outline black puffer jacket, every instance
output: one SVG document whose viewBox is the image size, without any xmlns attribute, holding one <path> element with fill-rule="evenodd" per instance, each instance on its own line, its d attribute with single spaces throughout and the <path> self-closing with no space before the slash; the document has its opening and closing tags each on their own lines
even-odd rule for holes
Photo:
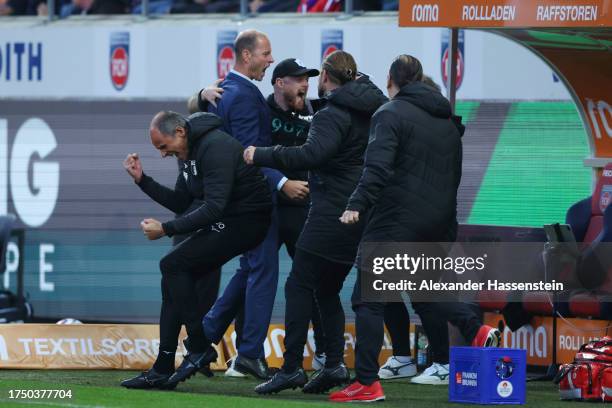
<svg viewBox="0 0 612 408">
<path fill-rule="evenodd" d="M 413 83 L 403 87 L 395 98 L 381 107 L 373 117 L 363 173 L 357 187 L 348 202 L 347 209 L 364 212 L 373 207 L 363 241 L 393 241 L 400 242 L 437 241 L 455 241 L 457 221 L 456 217 L 457 195 L 462 169 L 462 146 L 461 139 L 464 129 L 459 118 L 452 115 L 448 100 L 432 88 L 422 83 Z"/>
<path fill-rule="evenodd" d="M 366 76 L 357 80 L 349 82 L 331 93 L 327 98 L 328 104 L 314 115 L 306 142 L 300 147 L 283 147 L 256 148 L 254 160 L 257 165 L 281 169 L 309 170 L 309 184 L 311 199 L 311 206 L 307 221 L 297 244 L 299 248 L 337 262 L 353 263 L 363 224 L 359 223 L 352 226 L 345 226 L 337 220 L 342 214 L 348 198 L 356 186 L 361 174 L 364 153 L 367 146 L 371 115 L 387 100 L 382 93 Z"/>
<path fill-rule="evenodd" d="M 222 122 L 218 116 L 210 113 L 195 113 L 188 118 L 188 133 L 189 153 L 188 160 L 178 163 L 182 169 L 179 173 L 174 190 L 161 185 L 148 176 L 143 175 L 139 187 L 154 200 L 174 213 L 182 215 L 173 220 L 163 223 L 163 229 L 168 236 L 180 233 L 190 233 L 227 217 L 245 214 L 258 213 L 266 216 L 271 212 L 272 204 L 271 194 L 264 177 L 260 170 L 244 163 L 242 156 L 244 150 L 240 142 L 218 129 Z"/>
</svg>

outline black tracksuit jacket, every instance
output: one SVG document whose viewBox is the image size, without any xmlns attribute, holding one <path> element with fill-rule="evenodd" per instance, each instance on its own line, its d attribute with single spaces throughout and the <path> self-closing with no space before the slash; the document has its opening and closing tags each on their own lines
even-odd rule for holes
<svg viewBox="0 0 612 408">
<path fill-rule="evenodd" d="M 271 194 L 264 177 L 259 169 L 245 164 L 243 158 L 243 147 L 236 139 L 218 129 L 222 123 L 219 117 L 210 113 L 195 113 L 188 118 L 188 134 L 189 154 L 188 159 L 178 163 L 181 168 L 174 190 L 159 184 L 150 177 L 143 174 L 139 187 L 151 198 L 174 213 L 182 215 L 161 225 L 168 236 L 194 232 L 224 218 L 248 214 L 270 214 L 272 207 Z"/>
<path fill-rule="evenodd" d="M 349 82 L 334 91 L 327 97 L 327 105 L 316 113 L 311 124 L 307 140 L 302 146 L 294 147 L 273 146 L 256 149 L 254 159 L 255 164 L 266 167 L 297 170 L 309 170 L 309 186 L 311 198 L 311 206 L 307 221 L 296 246 L 301 249 L 335 262 L 353 264 L 363 227 L 363 222 L 348 226 L 340 223 L 339 219 L 346 205 L 348 198 L 356 186 L 361 174 L 364 153 L 368 142 L 369 125 L 372 114 L 387 100 L 383 93 L 365 76 L 357 80 Z"/>
</svg>

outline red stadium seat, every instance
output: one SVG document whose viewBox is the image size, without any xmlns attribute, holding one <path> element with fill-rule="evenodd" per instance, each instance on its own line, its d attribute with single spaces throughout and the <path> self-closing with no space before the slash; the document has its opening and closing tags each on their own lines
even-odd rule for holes
<svg viewBox="0 0 612 408">
<path fill-rule="evenodd" d="M 554 298 L 552 293 L 542 292 L 528 292 L 523 295 L 523 309 L 527 312 L 536 315 L 541 315 L 548 316 L 552 315 L 553 311 L 552 303 L 551 303 Z"/>
<path fill-rule="evenodd" d="M 563 294 L 555 303 L 556 309 L 563 315 L 565 311 L 574 316 L 604 318 L 609 317 L 610 303 L 608 294 L 612 294 L 612 263 L 603 266 L 601 261 L 607 257 L 601 255 L 606 248 L 601 243 L 612 241 L 612 207 L 608 205 L 612 198 L 612 162 L 605 166 L 593 195 L 578 202 L 570 207 L 566 216 L 566 223 L 571 226 L 582 254 L 582 260 L 577 270 L 572 267 L 566 267 L 561 273 L 560 280 L 583 289 L 572 293 Z M 523 308 L 526 312 L 538 315 L 550 315 L 554 312 L 551 303 L 552 295 L 545 292 L 526 293 L 523 297 Z"/>
<path fill-rule="evenodd" d="M 480 291 L 477 296 L 477 301 L 480 307 L 484 311 L 490 311 L 501 312 L 508 303 L 508 296 L 507 292 L 495 291 Z"/>
<path fill-rule="evenodd" d="M 606 243 L 612 242 L 612 206 L 608 206 L 612 200 L 612 163 L 608 163 L 603 170 L 602 174 L 598 181 L 594 194 L 590 197 L 575 204 L 568 210 L 566 222 L 572 226 L 577 241 L 581 243 L 582 259 L 577 271 L 577 278 L 586 290 L 580 291 L 571 295 L 569 306 L 572 315 L 579 317 L 610 318 L 612 287 L 612 257 Z"/>
<path fill-rule="evenodd" d="M 600 317 L 602 313 L 602 303 L 597 295 L 588 292 L 584 292 L 573 295 L 570 300 L 569 306 L 570 312 L 573 316 L 580 317 Z"/>
</svg>

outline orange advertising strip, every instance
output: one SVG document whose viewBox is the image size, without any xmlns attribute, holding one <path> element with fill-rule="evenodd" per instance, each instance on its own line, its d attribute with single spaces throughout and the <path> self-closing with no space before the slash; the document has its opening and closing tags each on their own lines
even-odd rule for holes
<svg viewBox="0 0 612 408">
<path fill-rule="evenodd" d="M 270 367 L 281 367 L 283 362 L 284 344 L 284 340 L 285 334 L 284 325 L 276 324 L 270 324 L 268 331 L 268 335 L 264 346 L 266 359 Z M 354 350 L 356 337 L 354 324 L 348 323 L 345 329 L 345 351 L 344 355 L 345 363 L 349 368 L 354 368 Z M 313 332 L 311 327 L 308 333 L 308 339 L 305 347 L 303 367 L 307 370 L 312 370 L 312 361 L 315 346 Z M 223 340 L 228 356 L 232 356 L 236 355 L 235 341 L 236 335 L 232 325 L 226 333 Z M 389 334 L 385 331 L 382 349 L 379 358 L 379 363 L 384 363 L 392 354 L 392 347 Z M 410 328 L 411 338 L 411 350 L 414 355 L 413 340 L 415 328 L 412 323 Z"/>
<path fill-rule="evenodd" d="M 410 27 L 447 27 L 464 28 L 537 27 L 612 27 L 612 0 L 470 0 L 401 0 L 399 11 L 399 25 Z"/>
<path fill-rule="evenodd" d="M 537 366 L 548 366 L 552 361 L 552 347 L 553 343 L 552 328 L 552 317 L 534 317 L 530 323 L 513 332 L 506 326 L 502 336 L 502 347 L 525 349 L 527 353 L 527 364 Z M 567 363 L 572 362 L 576 353 L 581 345 L 593 339 L 597 339 L 612 333 L 608 326 L 612 325 L 610 321 L 569 318 L 567 319 L 557 319 L 557 363 Z M 501 321 L 505 327 L 505 322 L 501 314 L 485 313 L 484 323 L 497 327 Z"/>
<path fill-rule="evenodd" d="M 159 347 L 159 325 L 86 324 L 70 325 L 42 324 L 2 324 L 0 328 L 0 369 L 107 369 L 144 370 L 153 366 Z M 269 327 L 268 335 L 264 345 L 266 358 L 270 367 L 281 367 L 283 360 L 285 330 L 283 325 L 274 324 Z M 234 329 L 232 325 L 226 333 L 222 342 L 216 347 L 219 357 L 210 367 L 214 370 L 226 370 L 226 360 L 236 354 Z M 355 324 L 347 324 L 345 332 L 345 362 L 350 368 L 354 368 Z M 314 346 L 313 332 L 311 328 L 304 352 L 304 369 L 311 369 Z M 384 342 L 379 358 L 381 364 L 393 353 L 389 335 L 385 332 Z M 182 341 L 186 336 L 184 329 L 180 335 L 179 348 L 176 355 L 176 365 L 180 364 L 185 350 Z M 410 325 L 411 343 L 414 336 L 414 325 Z"/>
<path fill-rule="evenodd" d="M 0 368 L 33 369 L 129 369 L 142 370 L 150 368 L 154 363 L 159 347 L 159 325 L 88 324 L 66 325 L 44 324 L 1 324 L 0 329 Z M 212 364 L 211 369 L 226 369 L 225 356 L 222 349 L 217 348 L 219 356 L 216 362 Z M 180 336 L 179 348 L 176 355 L 176 364 L 180 364 L 185 350 L 181 341 L 185 338 L 184 330 Z"/>
</svg>

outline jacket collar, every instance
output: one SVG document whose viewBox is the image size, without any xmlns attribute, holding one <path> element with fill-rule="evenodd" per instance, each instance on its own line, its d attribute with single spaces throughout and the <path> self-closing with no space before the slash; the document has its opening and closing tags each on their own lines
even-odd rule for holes
<svg viewBox="0 0 612 408">
<path fill-rule="evenodd" d="M 227 74 L 226 79 L 238 82 L 241 84 L 249 86 L 254 88 L 258 90 L 259 91 L 258 87 L 250 80 L 238 74 L 233 71 L 231 71 Z"/>
</svg>

